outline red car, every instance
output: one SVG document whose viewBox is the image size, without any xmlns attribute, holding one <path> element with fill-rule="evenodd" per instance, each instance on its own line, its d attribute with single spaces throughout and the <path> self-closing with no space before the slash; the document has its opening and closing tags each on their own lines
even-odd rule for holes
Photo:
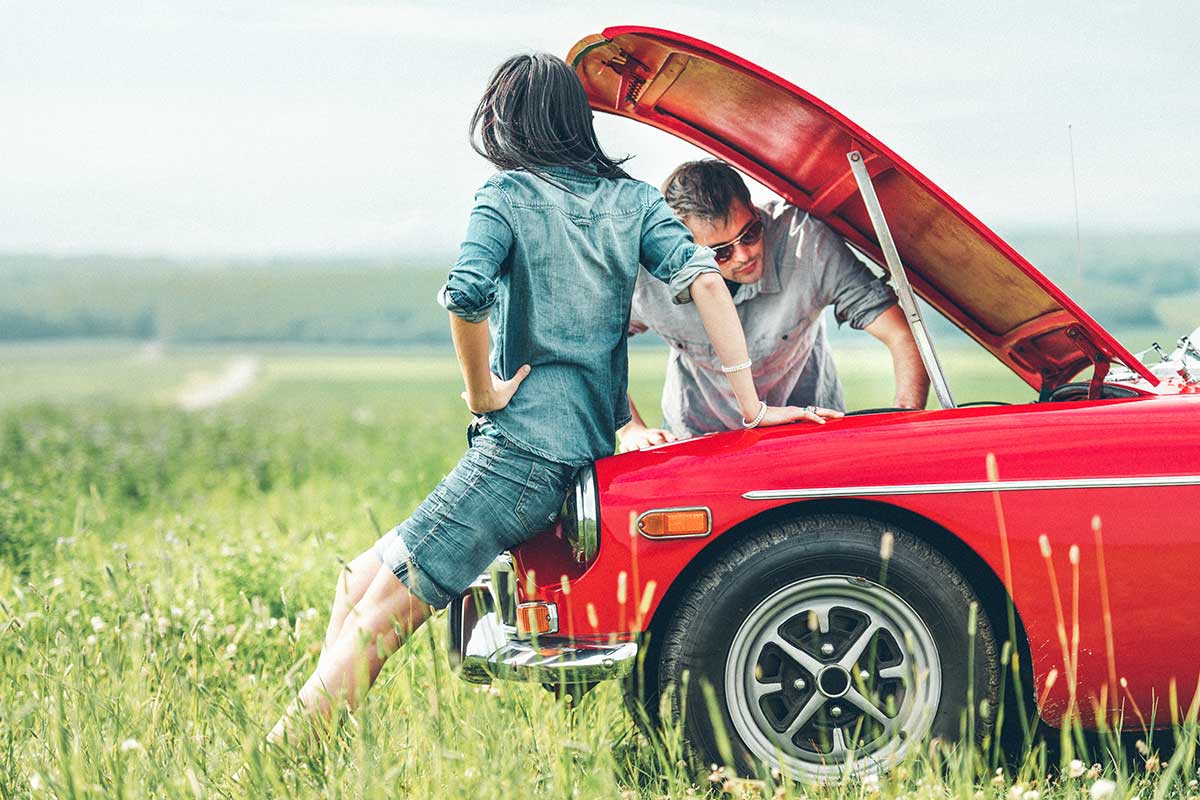
<svg viewBox="0 0 1200 800">
<path fill-rule="evenodd" d="M 940 410 L 855 413 L 821 426 L 805 424 L 721 433 L 603 459 L 581 473 L 559 523 L 501 559 L 451 611 L 452 653 L 467 681 L 526 680 L 562 687 L 623 678 L 634 711 L 653 723 L 661 712 L 684 720 L 684 735 L 702 758 L 748 769 L 763 761 L 801 778 L 880 769 L 929 737 L 958 738 L 963 719 L 977 737 L 995 728 L 999 712 L 1059 726 L 1071 717 L 1092 728 L 1121 713 L 1126 725 L 1169 724 L 1172 702 L 1188 706 L 1200 666 L 1200 638 L 1192 628 L 1200 612 L 1192 571 L 1200 562 L 1200 523 L 1186 511 L 1200 506 L 1200 356 L 1185 338 L 1165 363 L 1149 369 L 1006 243 L 882 143 L 806 91 L 720 48 L 669 31 L 623 26 L 585 37 L 568 54 L 596 110 L 621 115 L 672 133 L 727 161 L 839 232 L 853 247 L 892 274 L 938 395 Z M 1029 403 L 956 405 L 908 287 L 1030 385 Z"/>
</svg>

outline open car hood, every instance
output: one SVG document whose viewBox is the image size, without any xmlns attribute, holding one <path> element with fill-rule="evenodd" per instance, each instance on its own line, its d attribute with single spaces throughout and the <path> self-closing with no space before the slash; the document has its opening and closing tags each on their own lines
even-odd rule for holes
<svg viewBox="0 0 1200 800">
<path fill-rule="evenodd" d="M 596 110 L 628 117 L 679 136 L 735 166 L 838 231 L 847 241 L 881 266 L 886 264 L 846 156 L 852 149 L 861 151 L 913 288 L 923 298 L 1035 388 L 1043 391 L 1067 381 L 1091 364 L 1120 361 L 1154 385 L 1159 381 L 1103 328 L 1017 252 L 938 187 L 868 133 L 817 98 L 777 76 L 713 45 L 671 31 L 638 27 L 614 27 L 581 39 L 567 55 Z"/>
</svg>

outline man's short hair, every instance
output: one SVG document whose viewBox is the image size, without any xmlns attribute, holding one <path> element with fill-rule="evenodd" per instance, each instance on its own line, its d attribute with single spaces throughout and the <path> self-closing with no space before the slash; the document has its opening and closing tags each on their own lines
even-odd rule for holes
<svg viewBox="0 0 1200 800">
<path fill-rule="evenodd" d="M 662 190 L 666 202 L 681 219 L 697 218 L 706 222 L 722 221 L 726 218 L 737 200 L 751 206 L 750 193 L 740 174 L 724 162 L 714 159 L 705 159 L 682 163 L 665 180 Z"/>
</svg>

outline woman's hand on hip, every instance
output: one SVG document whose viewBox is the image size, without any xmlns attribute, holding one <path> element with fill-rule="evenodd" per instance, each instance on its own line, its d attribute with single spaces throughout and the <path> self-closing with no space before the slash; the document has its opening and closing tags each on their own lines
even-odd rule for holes
<svg viewBox="0 0 1200 800">
<path fill-rule="evenodd" d="M 502 409 L 508 405 L 521 383 L 531 373 L 531 367 L 527 364 L 519 368 L 511 379 L 505 381 L 493 373 L 491 389 L 482 396 L 471 396 L 465 391 L 460 395 L 471 412 L 477 414 L 484 414 Z"/>
</svg>

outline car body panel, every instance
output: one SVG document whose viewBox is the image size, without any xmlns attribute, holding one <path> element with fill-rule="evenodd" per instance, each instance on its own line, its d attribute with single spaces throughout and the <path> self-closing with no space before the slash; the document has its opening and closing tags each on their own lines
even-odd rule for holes
<svg viewBox="0 0 1200 800">
<path fill-rule="evenodd" d="M 882 267 L 885 261 L 847 160 L 849 150 L 862 152 L 911 283 L 918 294 L 1035 388 L 1056 387 L 1098 360 L 1120 360 L 1153 385 L 1158 380 L 1092 318 L 1010 246 L 932 182 L 871 135 L 826 104 L 791 83 L 731 53 L 691 37 L 660 29 L 627 26 L 608 28 L 577 43 L 568 55 L 596 110 L 631 118 L 683 138 L 737 167 L 839 232 L 847 241 Z"/>
<path fill-rule="evenodd" d="M 828 490 L 832 497 L 882 504 L 914 513 L 942 527 L 976 553 L 1011 594 L 1028 638 L 1034 679 L 1045 720 L 1057 724 L 1070 698 L 1056 604 L 1061 604 L 1065 631 L 1078 619 L 1078 696 L 1084 724 L 1093 724 L 1091 700 L 1108 684 L 1108 640 L 1102 620 L 1098 547 L 1091 520 L 1100 518 L 1118 678 L 1127 678 L 1129 694 L 1142 710 L 1162 705 L 1173 679 L 1187 703 L 1200 661 L 1200 639 L 1186 637 L 1199 610 L 1190 565 L 1200 563 L 1200 526 L 1175 516 L 1175 509 L 1200 508 L 1200 437 L 1194 433 L 1200 395 L 1189 395 L 852 416 L 820 426 L 798 425 L 711 435 L 597 461 L 597 482 L 602 500 L 600 550 L 594 563 L 564 590 L 549 532 L 514 552 L 522 569 L 535 569 L 536 597 L 558 603 L 561 633 L 585 640 L 628 639 L 649 625 L 664 595 L 706 548 L 741 524 L 772 509 L 797 503 L 797 514 L 817 498 L 747 499 L 753 491 Z M 647 510 L 671 506 L 706 506 L 712 510 L 714 533 L 702 539 L 652 540 L 631 533 L 633 518 Z M 1046 535 L 1058 590 L 1057 603 L 1038 539 Z M 988 491 L 987 455 L 994 454 L 1001 491 Z M 1069 553 L 1074 544 L 1080 550 L 1077 593 Z M 1089 488 L 1041 487 L 1043 481 L 1080 482 Z M 1011 578 L 1007 581 L 1000 519 L 1006 532 Z M 1051 670 L 1060 678 L 1046 692 Z"/>
</svg>

